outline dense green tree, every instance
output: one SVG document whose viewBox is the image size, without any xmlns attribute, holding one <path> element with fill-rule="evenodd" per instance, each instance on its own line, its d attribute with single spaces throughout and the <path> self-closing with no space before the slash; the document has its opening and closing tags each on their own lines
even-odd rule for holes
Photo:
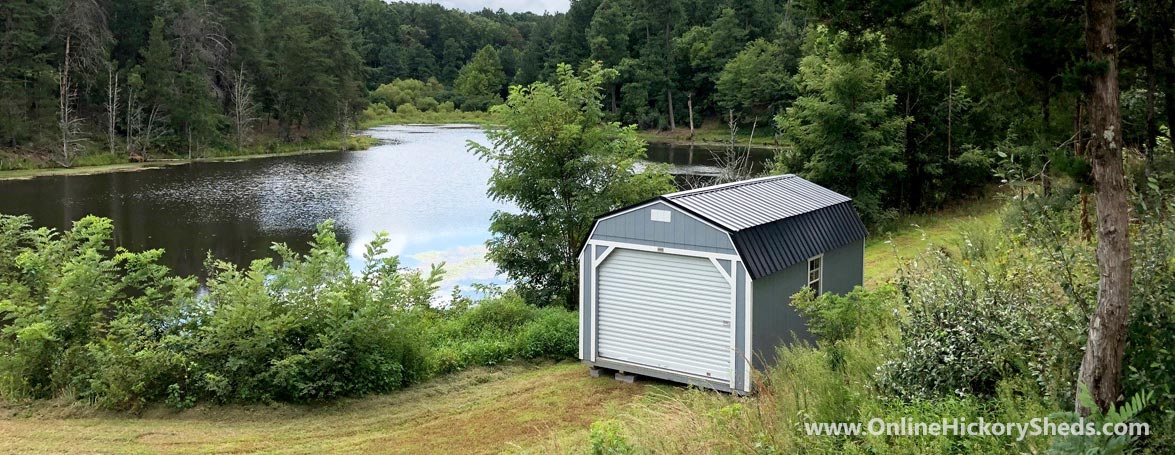
<svg viewBox="0 0 1175 455">
<path fill-rule="evenodd" d="M 591 22 L 586 36 L 590 50 L 590 59 L 601 62 L 608 67 L 616 67 L 628 55 L 629 49 L 630 18 L 627 11 L 629 6 L 627 0 L 603 0 L 599 6 Z M 607 96 L 611 111 L 616 112 L 618 108 L 619 85 L 617 80 L 608 81 Z"/>
<path fill-rule="evenodd" d="M 695 26 L 676 39 L 674 43 L 676 53 L 684 56 L 678 60 L 681 67 L 679 73 L 691 75 L 683 78 L 683 89 L 688 91 L 703 102 L 697 104 L 705 109 L 705 102 L 710 101 L 720 74 L 724 67 L 744 46 L 748 41 L 748 33 L 745 26 L 736 15 L 732 8 L 723 8 L 718 18 L 709 26 Z"/>
<path fill-rule="evenodd" d="M 425 110 L 421 104 L 428 98 L 435 98 L 441 95 L 444 89 L 443 85 L 435 79 L 424 81 L 413 79 L 397 79 L 389 83 L 381 85 L 371 93 L 371 101 L 382 103 L 392 108 L 405 104 L 412 104 L 421 110 Z"/>
<path fill-rule="evenodd" d="M 769 41 L 761 39 L 747 44 L 746 48 L 726 64 L 718 78 L 717 85 L 717 103 L 725 109 L 734 111 L 740 115 L 745 114 L 757 121 L 759 117 L 777 110 L 783 101 L 795 97 L 789 73 L 792 69 L 786 66 L 787 60 L 782 47 Z"/>
<path fill-rule="evenodd" d="M 782 154 L 778 163 L 780 170 L 801 173 L 807 178 L 851 197 L 867 223 L 880 221 L 884 215 L 886 199 L 891 180 L 904 169 L 901 154 L 902 135 L 908 119 L 896 113 L 896 98 L 887 91 L 887 85 L 900 64 L 890 56 L 883 35 L 868 30 L 852 37 L 846 32 L 834 32 L 823 25 L 809 30 L 805 44 L 805 55 L 795 81 L 800 95 L 786 112 L 777 117 L 778 126 L 791 146 L 791 153 Z"/>
<path fill-rule="evenodd" d="M 488 257 L 511 278 L 527 301 L 539 305 L 575 307 L 579 249 L 588 234 L 593 218 L 598 214 L 670 191 L 672 187 L 670 176 L 657 166 L 638 173 L 635 164 L 645 156 L 645 145 L 633 128 L 604 120 L 601 85 L 616 73 L 594 63 L 577 76 L 569 65 L 559 65 L 557 86 L 539 82 L 526 87 L 513 86 L 506 103 L 493 109 L 502 118 L 503 128 L 488 131 L 489 144 L 470 143 L 470 149 L 494 165 L 489 192 L 491 197 L 518 207 L 517 211 L 497 211 L 492 218 Z"/>
<path fill-rule="evenodd" d="M 454 83 L 454 91 L 462 97 L 461 107 L 466 110 L 482 110 L 502 102 L 501 93 L 506 83 L 506 77 L 501 65 L 497 50 L 491 45 L 487 45 L 475 53 L 467 65 L 463 66 Z"/>
<path fill-rule="evenodd" d="M 350 38 L 341 23 L 341 19 L 333 9 L 310 4 L 295 6 L 270 32 L 270 43 L 278 43 L 270 48 L 271 57 L 274 62 L 274 85 L 277 93 L 275 111 L 288 137 L 293 129 L 302 127 L 321 128 L 336 124 L 340 115 L 345 115 L 344 108 L 358 97 L 361 81 L 358 65 L 360 58 L 350 45 Z"/>
<path fill-rule="evenodd" d="M 445 41 L 440 67 L 440 80 L 451 84 L 456 78 L 466 59 L 465 52 L 461 45 L 456 39 L 451 38 Z"/>
<path fill-rule="evenodd" d="M 51 26 L 51 17 L 48 5 L 42 2 L 20 1 L 0 2 L 0 36 L 0 93 L 4 94 L 0 99 L 0 146 L 17 147 L 30 145 L 33 140 L 44 133 L 42 125 L 53 124 L 55 91 L 54 68 L 47 48 L 50 36 L 42 32 Z"/>
</svg>

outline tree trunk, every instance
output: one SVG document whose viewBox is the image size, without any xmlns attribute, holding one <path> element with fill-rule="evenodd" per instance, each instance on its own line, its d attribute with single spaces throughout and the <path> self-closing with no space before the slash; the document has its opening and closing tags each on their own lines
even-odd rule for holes
<svg viewBox="0 0 1175 455">
<path fill-rule="evenodd" d="M 1155 45 L 1154 34 L 1148 26 L 1144 31 L 1144 67 L 1146 75 L 1146 108 L 1145 121 L 1146 135 L 1144 139 L 1143 146 L 1145 157 L 1145 175 L 1150 176 L 1153 170 L 1155 149 L 1157 145 L 1157 137 L 1159 133 L 1156 111 L 1157 78 L 1155 60 Z"/>
<path fill-rule="evenodd" d="M 693 113 L 692 102 L 692 94 L 689 94 L 687 98 L 687 108 L 689 116 L 689 120 L 690 134 L 689 139 L 692 140 L 694 136 L 695 132 Z"/>
<path fill-rule="evenodd" d="M 618 110 L 618 84 L 612 84 L 611 89 L 612 96 L 611 97 L 611 113 L 616 114 Z"/>
<path fill-rule="evenodd" d="M 1098 242 L 1096 254 L 1100 276 L 1096 308 L 1089 324 L 1087 341 L 1078 379 L 1079 385 L 1087 386 L 1095 403 L 1103 410 L 1119 400 L 1121 392 L 1121 362 L 1124 354 L 1131 281 L 1129 241 L 1128 237 L 1129 217 L 1122 158 L 1116 38 L 1116 0 L 1085 0 L 1085 29 L 1087 49 L 1090 60 L 1105 67 L 1090 76 L 1086 90 L 1091 136 L 1086 153 L 1091 163 L 1096 190 Z M 1083 415 L 1089 415 L 1078 399 L 1074 407 Z"/>
<path fill-rule="evenodd" d="M 115 63 L 111 62 L 107 67 L 107 129 L 109 153 L 113 155 L 116 153 L 115 143 L 117 136 L 116 128 L 118 119 L 119 99 L 120 92 L 119 81 L 119 77 Z"/>
<path fill-rule="evenodd" d="M 62 165 L 65 167 L 71 167 L 72 161 L 70 153 L 72 137 L 71 99 L 69 74 L 70 68 L 71 36 L 66 36 L 63 64 L 59 84 L 59 110 L 62 139 Z"/>
<path fill-rule="evenodd" d="M 668 111 L 669 129 L 672 131 L 676 129 L 674 114 L 673 100 L 672 95 L 671 88 L 666 89 L 667 94 L 668 106 Z"/>
<path fill-rule="evenodd" d="M 676 129 L 674 111 L 673 100 L 671 86 L 673 79 L 672 71 L 673 65 L 671 47 L 671 28 L 670 21 L 666 21 L 665 34 L 666 71 L 666 87 L 668 106 L 668 111 L 669 127 L 671 131 Z"/>
</svg>

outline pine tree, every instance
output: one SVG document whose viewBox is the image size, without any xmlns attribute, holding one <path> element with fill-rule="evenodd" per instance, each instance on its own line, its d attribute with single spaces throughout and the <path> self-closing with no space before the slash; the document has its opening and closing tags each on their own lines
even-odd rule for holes
<svg viewBox="0 0 1175 455">
<path fill-rule="evenodd" d="M 487 45 L 475 53 L 468 64 L 463 67 L 454 83 L 454 90 L 464 98 L 462 108 L 466 110 L 483 110 L 502 101 L 501 92 L 505 86 L 506 80 L 504 72 L 501 66 L 497 50 L 491 45 Z"/>
</svg>

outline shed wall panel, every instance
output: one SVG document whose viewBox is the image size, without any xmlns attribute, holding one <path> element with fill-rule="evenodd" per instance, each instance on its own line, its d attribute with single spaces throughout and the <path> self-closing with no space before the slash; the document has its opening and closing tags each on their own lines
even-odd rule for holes
<svg viewBox="0 0 1175 455">
<path fill-rule="evenodd" d="M 798 340 L 814 342 L 816 338 L 807 330 L 807 322 L 790 304 L 791 296 L 807 285 L 807 260 L 805 259 L 776 273 L 753 281 L 753 303 L 752 344 L 754 351 L 754 362 L 756 369 L 775 363 L 777 347 Z M 823 293 L 845 294 L 863 283 L 863 238 L 823 254 Z"/>
<path fill-rule="evenodd" d="M 735 249 L 726 232 L 711 226 L 676 208 L 663 202 L 655 203 L 599 221 L 596 226 L 591 239 L 609 241 L 631 243 L 650 246 L 729 254 L 735 254 Z M 665 210 L 671 212 L 671 222 L 652 221 L 652 210 Z"/>
<path fill-rule="evenodd" d="M 752 282 L 753 307 L 752 334 L 753 358 L 754 365 L 758 370 L 775 363 L 777 346 L 790 343 L 796 340 L 813 341 L 814 339 L 807 329 L 806 320 L 800 316 L 790 304 L 790 296 L 806 285 L 807 263 L 794 265 L 769 276 L 757 279 Z"/>
</svg>

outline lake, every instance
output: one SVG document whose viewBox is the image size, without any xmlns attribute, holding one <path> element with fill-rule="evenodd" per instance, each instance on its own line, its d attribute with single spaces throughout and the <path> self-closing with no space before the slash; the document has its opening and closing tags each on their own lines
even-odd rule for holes
<svg viewBox="0 0 1175 455">
<path fill-rule="evenodd" d="M 378 230 L 390 233 L 389 249 L 408 267 L 424 267 L 444 260 L 447 273 L 441 289 L 446 294 L 455 285 L 505 282 L 484 257 L 490 217 L 496 210 L 511 210 L 511 206 L 490 200 L 485 194 L 492 167 L 465 150 L 467 140 L 487 141 L 481 128 L 460 125 L 430 126 L 403 125 L 380 127 L 365 132 L 385 142 L 364 151 L 312 154 L 233 161 L 194 163 L 139 171 L 70 176 L 51 176 L 22 180 L 0 181 L 0 213 L 32 215 L 35 225 L 67 228 L 73 221 L 89 214 L 112 218 L 115 225 L 115 245 L 134 250 L 165 248 L 164 263 L 183 275 L 203 275 L 202 264 L 207 253 L 243 266 L 254 259 L 271 256 L 270 244 L 282 241 L 302 251 L 320 220 L 335 218 L 340 239 L 357 265 L 364 246 Z M 713 175 L 717 159 L 707 148 L 651 144 L 649 160 L 671 164 L 676 174 Z M 753 151 L 754 160 L 761 163 L 770 152 Z"/>
</svg>

